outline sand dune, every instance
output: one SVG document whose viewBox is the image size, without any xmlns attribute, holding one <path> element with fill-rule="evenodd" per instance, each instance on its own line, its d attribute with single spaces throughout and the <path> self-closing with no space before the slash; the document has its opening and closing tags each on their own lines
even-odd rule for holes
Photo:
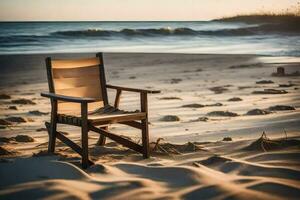
<svg viewBox="0 0 300 200">
<path fill-rule="evenodd" d="M 178 157 L 155 157 L 145 161 L 141 159 L 137 162 L 115 160 L 104 164 L 101 159 L 93 166 L 86 171 L 81 170 L 74 162 L 59 161 L 59 156 L 51 156 L 20 158 L 0 164 L 1 180 L 1 188 L 0 195 L 10 199 L 23 197 L 30 198 L 38 198 L 45 197 L 53 199 L 72 198 L 86 199 L 91 198 L 124 199 L 158 199 L 162 198 L 173 199 L 193 199 L 201 197 L 201 199 L 229 199 L 233 198 L 244 199 L 280 199 L 284 197 L 290 199 L 297 199 L 300 192 L 299 180 L 300 174 L 299 167 L 283 167 L 261 164 L 265 161 L 269 161 L 271 156 L 273 161 L 282 162 L 291 161 L 290 157 L 295 157 L 294 153 L 268 152 L 257 154 L 257 152 L 247 152 L 247 156 L 236 157 L 235 153 L 241 153 L 238 147 L 233 153 L 222 156 L 217 156 L 212 152 L 203 153 L 198 151 Z M 222 148 L 228 149 L 228 144 L 221 143 Z M 137 154 L 127 155 L 135 160 Z M 217 146 L 217 143 L 209 143 L 208 146 Z M 235 141 L 229 145 L 235 148 Z M 299 164 L 299 159 L 293 159 Z M 116 152 L 110 156 L 119 154 Z"/>
</svg>

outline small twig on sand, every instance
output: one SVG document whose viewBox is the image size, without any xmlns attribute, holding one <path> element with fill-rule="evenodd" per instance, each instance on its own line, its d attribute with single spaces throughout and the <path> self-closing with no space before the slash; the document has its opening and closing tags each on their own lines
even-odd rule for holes
<svg viewBox="0 0 300 200">
<path fill-rule="evenodd" d="M 171 154 L 161 146 L 159 145 L 158 147 L 160 151 L 161 151 L 169 155 Z"/>
<path fill-rule="evenodd" d="M 159 145 L 159 143 L 161 140 L 165 140 L 162 138 L 158 138 L 153 149 L 151 150 L 153 151 L 157 150 Z"/>
<path fill-rule="evenodd" d="M 262 138 L 261 143 L 261 148 L 262 148 L 265 153 L 266 151 L 266 149 L 264 147 L 264 142 L 267 138 L 265 131 L 263 131 L 261 138 Z"/>
<path fill-rule="evenodd" d="M 273 141 L 267 137 L 266 133 L 265 132 L 264 130 L 261 137 L 261 146 L 263 150 L 263 151 L 267 152 L 267 150 L 264 146 L 264 144 L 270 145 L 269 146 L 269 148 L 271 144 L 275 144 L 279 145 L 282 143 L 279 141 Z M 287 136 L 286 134 L 286 138 L 287 140 Z"/>
<path fill-rule="evenodd" d="M 288 139 L 287 133 L 285 129 L 282 130 L 284 131 L 286 138 L 287 141 Z"/>
</svg>

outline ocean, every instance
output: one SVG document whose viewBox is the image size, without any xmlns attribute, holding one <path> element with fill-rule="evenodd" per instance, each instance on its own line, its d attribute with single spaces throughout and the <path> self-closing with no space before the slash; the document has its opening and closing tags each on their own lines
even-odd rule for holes
<svg viewBox="0 0 300 200">
<path fill-rule="evenodd" d="M 232 21 L 220 21 L 212 21 L 162 22 L 157 21 L 153 22 L 0 22 L 0 54 L 29 54 L 33 53 L 86 52 L 149 52 L 166 53 L 170 52 L 177 53 L 205 53 L 238 54 L 252 54 L 282 56 L 300 56 L 300 34 L 299 25 L 290 25 L 299 27 L 290 27 L 286 25 L 267 24 L 262 22 L 249 23 Z"/>
</svg>

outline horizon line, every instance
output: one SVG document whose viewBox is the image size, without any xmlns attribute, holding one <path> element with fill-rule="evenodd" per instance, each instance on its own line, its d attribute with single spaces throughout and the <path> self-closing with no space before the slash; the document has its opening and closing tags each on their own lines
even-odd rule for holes
<svg viewBox="0 0 300 200">
<path fill-rule="evenodd" d="M 215 20 L 217 19 L 211 19 L 209 20 L 25 20 L 23 21 L 19 20 L 13 21 L 15 20 L 7 20 L 1 21 L 0 19 L 0 23 L 13 22 L 206 22 Z M 216 18 L 218 19 L 220 18 Z"/>
</svg>

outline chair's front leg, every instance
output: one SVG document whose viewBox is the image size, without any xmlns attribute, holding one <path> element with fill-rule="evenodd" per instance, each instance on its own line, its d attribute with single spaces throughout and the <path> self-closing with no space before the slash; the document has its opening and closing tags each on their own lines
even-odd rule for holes
<svg viewBox="0 0 300 200">
<path fill-rule="evenodd" d="M 147 93 L 145 92 L 141 92 L 140 96 L 141 104 L 141 112 L 145 112 L 146 114 L 146 118 L 142 120 L 141 119 L 142 127 L 142 136 L 143 152 L 143 156 L 144 158 L 148 158 L 150 157 L 149 142 L 149 137 L 148 120 L 148 110 Z"/>
<path fill-rule="evenodd" d="M 82 123 L 81 127 L 82 151 L 82 168 L 87 168 L 89 164 L 88 145 L 88 130 L 89 132 L 88 123 L 88 105 L 85 101 L 84 103 L 81 103 L 81 115 Z"/>
<path fill-rule="evenodd" d="M 57 100 L 51 100 L 51 117 L 50 126 L 50 130 L 48 129 L 49 136 L 48 151 L 50 153 L 54 153 L 55 149 L 56 138 L 57 120 Z"/>
</svg>

